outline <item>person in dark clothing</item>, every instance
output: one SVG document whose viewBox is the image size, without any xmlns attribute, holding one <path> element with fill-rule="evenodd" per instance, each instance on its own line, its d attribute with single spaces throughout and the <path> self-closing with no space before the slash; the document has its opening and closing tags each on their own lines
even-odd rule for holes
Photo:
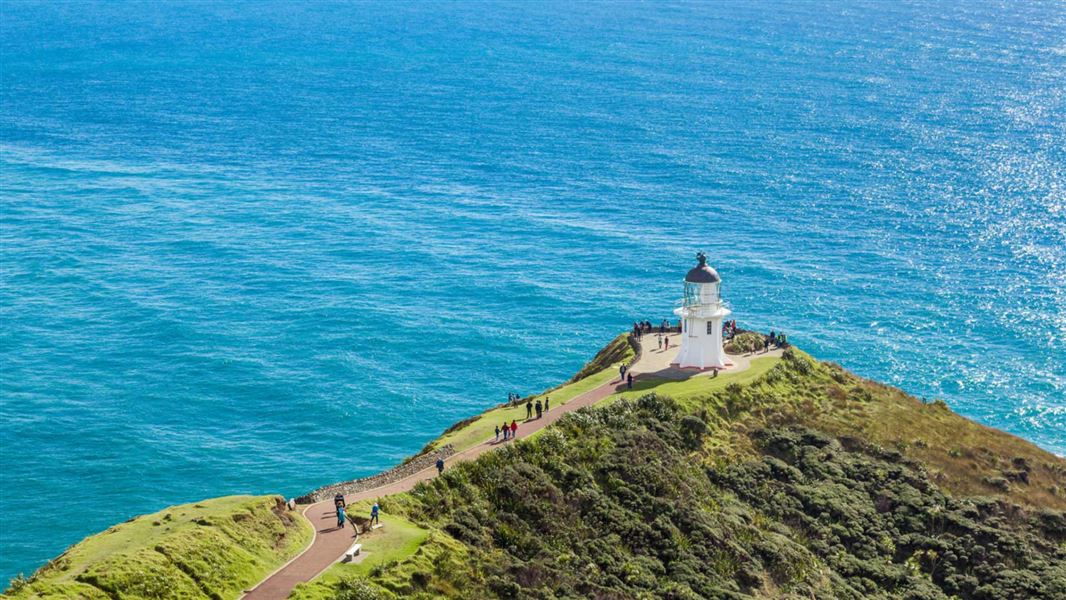
<svg viewBox="0 0 1066 600">
<path fill-rule="evenodd" d="M 624 379 L 626 372 L 626 364 L 624 363 L 619 366 L 620 380 Z"/>
<path fill-rule="evenodd" d="M 372 507 L 371 511 L 370 522 L 371 525 L 379 523 L 379 506 L 376 501 Z"/>
<path fill-rule="evenodd" d="M 550 401 L 550 397 L 546 397 L 544 403 L 544 410 L 546 413 L 549 409 Z"/>
<path fill-rule="evenodd" d="M 437 461 L 436 462 L 436 466 L 438 471 L 438 475 L 442 474 L 445 466 L 445 463 L 443 457 L 438 457 Z"/>
<path fill-rule="evenodd" d="M 499 441 L 500 431 L 500 427 L 497 425 L 495 428 L 495 441 L 497 442 Z"/>
<path fill-rule="evenodd" d="M 535 404 L 535 408 L 536 414 L 538 419 L 542 418 L 542 411 L 543 409 L 541 401 L 538 399 Z"/>
<path fill-rule="evenodd" d="M 631 390 L 633 386 L 633 381 L 634 379 L 632 373 L 627 374 L 627 389 Z"/>
<path fill-rule="evenodd" d="M 528 420 L 532 418 L 533 408 L 533 404 L 532 399 L 528 400 L 526 405 L 527 411 L 527 420 Z"/>
</svg>

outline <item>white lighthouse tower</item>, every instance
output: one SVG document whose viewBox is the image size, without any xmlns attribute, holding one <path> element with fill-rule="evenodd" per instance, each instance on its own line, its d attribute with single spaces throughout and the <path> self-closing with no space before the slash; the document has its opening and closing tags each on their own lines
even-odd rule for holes
<svg viewBox="0 0 1066 600">
<path fill-rule="evenodd" d="M 691 367 L 702 369 L 723 369 L 729 365 L 723 347 L 722 320 L 732 313 L 722 302 L 720 294 L 721 280 L 717 272 L 706 264 L 706 255 L 701 252 L 697 254 L 698 265 L 689 271 L 684 280 L 684 296 L 679 307 L 674 312 L 681 320 L 682 326 L 680 351 L 674 364 L 682 368 Z"/>
</svg>

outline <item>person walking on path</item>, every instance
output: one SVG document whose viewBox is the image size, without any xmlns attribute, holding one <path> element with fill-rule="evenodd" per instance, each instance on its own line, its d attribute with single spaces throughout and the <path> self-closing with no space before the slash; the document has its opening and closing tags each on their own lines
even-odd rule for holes
<svg viewBox="0 0 1066 600">
<path fill-rule="evenodd" d="M 533 408 L 533 402 L 530 398 L 527 402 L 526 406 L 527 410 L 527 420 L 530 420 L 532 418 Z"/>
<path fill-rule="evenodd" d="M 619 366 L 620 378 L 622 381 L 625 377 L 626 372 L 627 368 L 625 363 L 624 363 Z"/>
<path fill-rule="evenodd" d="M 500 432 L 500 428 L 497 424 L 497 426 L 495 426 L 495 441 L 498 442 L 499 440 Z"/>
<path fill-rule="evenodd" d="M 517 423 L 513 420 L 512 421 L 510 426 L 511 430 L 511 438 L 512 440 L 516 438 L 516 435 L 518 427 Z"/>
<path fill-rule="evenodd" d="M 550 397 L 546 397 L 545 399 L 544 406 L 544 410 L 546 413 L 549 409 Z"/>
<path fill-rule="evenodd" d="M 670 342 L 669 337 L 665 337 L 664 340 L 664 350 L 669 350 Z"/>
<path fill-rule="evenodd" d="M 337 510 L 338 528 L 343 528 L 346 520 L 345 509 L 343 505 L 338 505 Z"/>
<path fill-rule="evenodd" d="M 536 414 L 538 419 L 542 418 L 543 411 L 543 407 L 541 401 L 538 399 L 535 404 L 535 408 Z"/>
<path fill-rule="evenodd" d="M 445 466 L 445 463 L 443 457 L 438 457 L 437 461 L 436 462 L 436 466 L 438 471 L 438 475 L 442 474 Z"/>
<path fill-rule="evenodd" d="M 379 506 L 376 501 L 371 508 L 370 519 L 370 525 L 379 524 Z"/>
<path fill-rule="evenodd" d="M 509 427 L 505 420 L 503 424 L 503 431 L 504 441 L 505 441 L 510 438 L 509 437 Z"/>
<path fill-rule="evenodd" d="M 633 381 L 634 379 L 632 373 L 629 373 L 627 377 L 627 389 L 632 390 L 633 385 Z"/>
</svg>

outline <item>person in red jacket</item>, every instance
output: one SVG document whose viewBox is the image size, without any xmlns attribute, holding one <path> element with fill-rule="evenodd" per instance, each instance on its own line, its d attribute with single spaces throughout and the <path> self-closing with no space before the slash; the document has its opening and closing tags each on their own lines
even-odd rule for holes
<svg viewBox="0 0 1066 600">
<path fill-rule="evenodd" d="M 513 440 L 516 436 L 516 434 L 518 427 L 516 421 L 512 420 L 512 422 L 510 426 L 511 432 L 511 437 Z"/>
</svg>

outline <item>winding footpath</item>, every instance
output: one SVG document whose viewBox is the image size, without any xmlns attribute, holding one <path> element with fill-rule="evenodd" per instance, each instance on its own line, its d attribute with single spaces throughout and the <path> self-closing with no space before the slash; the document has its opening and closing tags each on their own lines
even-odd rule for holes
<svg viewBox="0 0 1066 600">
<path fill-rule="evenodd" d="M 315 529 L 315 537 L 307 549 L 243 596 L 244 600 L 281 600 L 286 599 L 297 584 L 312 580 L 339 560 L 353 543 L 355 535 L 351 526 L 336 528 L 336 513 L 333 500 L 329 499 L 306 507 L 302 512 Z M 522 439 L 555 422 L 565 414 L 593 404 L 618 391 L 624 390 L 625 386 L 620 380 L 612 380 L 587 392 L 548 412 L 541 418 L 521 423 L 517 432 L 517 439 Z M 346 503 L 386 496 L 411 490 L 418 483 L 437 476 L 436 468 L 432 466 L 405 478 L 376 488 L 346 495 Z M 511 442 L 497 442 L 491 439 L 453 455 L 448 460 L 449 464 L 471 460 L 497 447 Z"/>
<path fill-rule="evenodd" d="M 315 536 L 310 546 L 302 553 L 265 579 L 242 597 L 246 600 L 285 600 L 297 584 L 312 580 L 342 558 L 356 537 L 351 527 L 337 528 L 334 502 L 331 498 L 306 507 L 302 513 L 315 529 Z M 566 414 L 594 404 L 616 392 L 626 391 L 625 382 L 619 379 L 612 380 L 578 396 L 544 414 L 543 418 L 526 421 L 520 424 L 516 439 L 522 439 L 552 424 Z M 648 349 L 643 351 L 630 368 L 636 379 L 651 376 L 679 379 L 710 374 L 677 369 L 669 365 L 678 351 L 679 337 L 676 333 L 669 336 L 671 345 L 669 350 Z M 347 503 L 386 496 L 411 490 L 418 483 L 437 476 L 435 467 L 431 466 L 403 479 L 375 488 L 345 495 Z M 447 458 L 449 464 L 475 459 L 482 454 L 510 442 L 496 441 L 492 438 Z M 746 370 L 750 365 L 750 358 L 730 355 L 735 365 L 729 368 L 730 373 Z M 780 356 L 780 349 L 766 354 Z"/>
</svg>

